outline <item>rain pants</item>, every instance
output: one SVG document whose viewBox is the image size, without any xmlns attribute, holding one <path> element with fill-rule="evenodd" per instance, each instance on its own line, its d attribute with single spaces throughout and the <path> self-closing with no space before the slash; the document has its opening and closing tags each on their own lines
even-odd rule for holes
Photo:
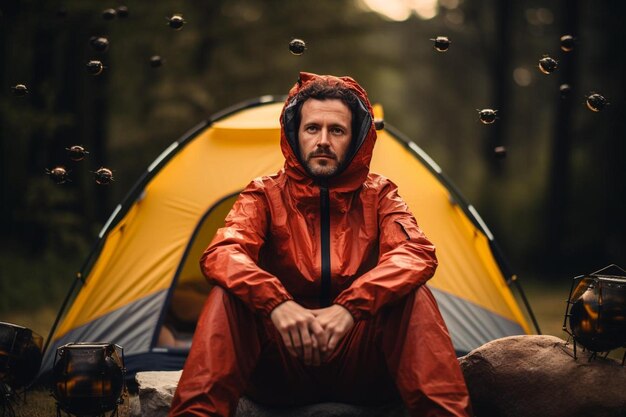
<svg viewBox="0 0 626 417">
<path fill-rule="evenodd" d="M 301 73 L 298 82 L 291 90 L 281 114 L 281 149 L 285 157 L 284 168 L 276 174 L 255 179 L 242 192 L 200 260 L 201 269 L 211 284 L 216 285 L 205 303 L 169 416 L 233 416 L 239 397 L 245 395 L 260 403 L 270 405 L 296 405 L 328 401 L 362 404 L 379 404 L 402 399 L 412 416 L 470 416 L 469 396 L 446 327 L 431 293 L 424 283 L 433 276 L 437 265 L 434 246 L 424 235 L 393 182 L 368 170 L 376 138 L 371 106 L 364 90 L 350 77 L 338 77 Z M 343 85 L 351 89 L 359 99 L 352 118 L 352 142 L 342 169 L 332 177 L 322 179 L 309 176 L 298 155 L 299 91 L 315 80 Z M 308 309 L 340 304 L 353 315 L 356 324 L 321 366 L 307 366 L 299 359 L 291 357 L 269 317 L 274 308 L 291 299 Z"/>
</svg>

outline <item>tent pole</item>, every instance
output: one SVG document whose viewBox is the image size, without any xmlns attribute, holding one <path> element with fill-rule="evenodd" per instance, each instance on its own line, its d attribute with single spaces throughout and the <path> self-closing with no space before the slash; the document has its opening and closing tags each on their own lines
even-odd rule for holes
<svg viewBox="0 0 626 417">
<path fill-rule="evenodd" d="M 525 307 L 532 321 L 538 335 L 542 334 L 537 320 L 518 278 L 517 274 L 514 273 L 508 261 L 504 256 L 500 247 L 493 238 L 489 243 L 499 265 L 503 270 L 504 275 L 510 277 L 506 282 L 509 287 L 512 282 L 518 291 L 521 297 Z"/>
<path fill-rule="evenodd" d="M 53 335 L 63 314 L 76 287 L 79 282 L 83 282 L 82 279 L 82 275 L 80 272 L 76 274 L 76 278 L 73 282 L 70 289 L 67 294 L 59 311 L 56 317 L 51 329 L 49 333 L 42 351 L 42 357 L 46 353 Z"/>
<path fill-rule="evenodd" d="M 43 357 L 46 353 L 53 335 L 68 304 L 79 282 L 83 284 L 85 283 L 83 274 L 94 255 L 100 247 L 103 241 L 100 237 L 95 243 L 83 264 L 79 272 L 77 272 L 76 276 L 67 294 L 51 328 L 42 351 L 42 355 Z"/>
<path fill-rule="evenodd" d="M 533 323 L 538 335 L 542 335 L 539 325 L 532 309 L 530 305 L 523 289 L 518 280 L 517 275 L 512 275 L 510 281 L 514 283 L 520 295 Z"/>
</svg>

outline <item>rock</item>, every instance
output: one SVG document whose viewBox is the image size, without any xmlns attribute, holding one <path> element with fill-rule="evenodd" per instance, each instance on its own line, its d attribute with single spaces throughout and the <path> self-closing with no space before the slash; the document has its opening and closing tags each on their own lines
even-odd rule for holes
<svg viewBox="0 0 626 417">
<path fill-rule="evenodd" d="M 559 338 L 552 336 L 512 336 L 489 342 L 459 359 L 469 390 L 476 417 L 626 417 L 626 368 L 615 360 L 597 358 L 588 362 L 588 354 L 578 347 L 578 360 L 573 359 L 573 349 Z"/>
<path fill-rule="evenodd" d="M 323 403 L 286 409 L 279 409 L 267 407 L 257 404 L 244 397 L 239 402 L 235 417 L 402 417 L 409 416 L 402 404 L 376 407 L 366 407 L 337 403 Z M 160 372 L 138 372 L 135 378 L 138 384 L 138 394 L 140 407 L 131 407 L 131 417 L 167 417 L 168 412 L 182 371 Z"/>
<path fill-rule="evenodd" d="M 183 371 L 162 372 L 158 371 L 150 371 L 148 372 L 138 372 L 135 377 L 138 387 L 138 393 L 140 405 L 140 415 L 133 414 L 132 417 L 167 417 L 168 412 L 179 380 Z"/>
</svg>

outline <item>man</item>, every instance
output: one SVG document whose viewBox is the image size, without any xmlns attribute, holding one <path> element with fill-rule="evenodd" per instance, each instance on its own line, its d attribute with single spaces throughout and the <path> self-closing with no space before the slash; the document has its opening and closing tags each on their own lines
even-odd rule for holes
<svg viewBox="0 0 626 417">
<path fill-rule="evenodd" d="M 466 416 L 470 414 L 469 396 L 447 331 L 431 292 L 423 284 L 434 274 L 437 264 L 434 247 L 426 238 L 390 180 L 368 171 L 376 137 L 370 104 L 364 90 L 352 79 L 301 73 L 298 83 L 291 90 L 281 116 L 281 148 L 286 160 L 281 172 L 253 180 L 241 194 L 199 263 L 208 280 L 214 285 L 199 320 L 193 342 L 171 409 L 170 416 L 233 416 L 239 398 L 244 394 L 257 402 L 278 407 L 329 401 L 371 405 L 403 400 L 412 416 Z"/>
</svg>

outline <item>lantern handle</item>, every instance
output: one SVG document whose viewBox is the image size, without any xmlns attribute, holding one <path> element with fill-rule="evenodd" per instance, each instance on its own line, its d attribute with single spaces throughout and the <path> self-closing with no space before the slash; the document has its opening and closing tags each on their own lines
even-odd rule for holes
<svg viewBox="0 0 626 417">
<path fill-rule="evenodd" d="M 590 274 L 588 275 L 596 275 L 602 272 L 613 269 L 618 270 L 625 275 L 626 275 L 626 270 L 615 264 L 611 264 L 601 269 Z"/>
</svg>

